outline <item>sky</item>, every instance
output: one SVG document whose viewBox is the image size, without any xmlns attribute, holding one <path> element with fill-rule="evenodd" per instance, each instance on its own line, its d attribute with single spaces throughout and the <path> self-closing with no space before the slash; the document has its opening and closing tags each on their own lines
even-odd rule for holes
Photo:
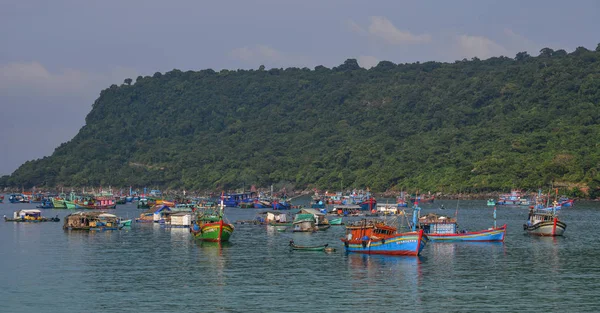
<svg viewBox="0 0 600 313">
<path fill-rule="evenodd" d="M 122 84 L 124 79 L 177 69 L 185 70 L 257 69 L 261 64 L 268 68 L 336 66 L 350 58 L 357 59 L 362 67 L 369 68 L 384 60 L 399 63 L 434 61 L 449 62 L 476 57 L 484 59 L 494 56 L 514 57 L 517 52 L 525 51 L 537 57 L 541 48 L 563 49 L 570 52 L 581 46 L 593 51 L 600 42 L 600 1 L 513 0 L 495 1 L 490 0 L 416 1 L 386 0 L 377 1 L 307 0 L 300 1 L 270 0 L 243 1 L 115 0 L 90 1 L 72 0 L 0 0 L 0 175 L 9 175 L 25 162 L 51 155 L 57 146 L 72 139 L 85 123 L 85 119 L 100 91 L 114 84 Z"/>
</svg>

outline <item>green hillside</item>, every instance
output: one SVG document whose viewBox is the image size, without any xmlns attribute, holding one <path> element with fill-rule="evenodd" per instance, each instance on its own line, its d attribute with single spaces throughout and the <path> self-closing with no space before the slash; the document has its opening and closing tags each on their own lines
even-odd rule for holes
<svg viewBox="0 0 600 313">
<path fill-rule="evenodd" d="M 3 177 L 0 183 L 7 186 L 130 186 L 155 186 L 192 189 L 238 188 L 252 184 L 259 186 L 285 182 L 299 188 L 316 187 L 333 189 L 370 187 L 374 191 L 401 189 L 483 191 L 506 190 L 512 187 L 536 189 L 553 185 L 590 187 L 594 194 L 600 183 L 600 45 L 595 52 L 579 47 L 572 53 L 544 48 L 536 58 L 520 52 L 515 58 L 496 57 L 485 60 L 474 59 L 447 63 L 432 62 L 396 65 L 385 61 L 366 71 L 351 59 L 331 69 L 325 67 L 223 71 L 210 70 L 158 73 L 103 90 L 86 118 L 86 124 L 72 140 L 59 146 L 51 156 L 25 163 L 10 176 Z"/>
</svg>

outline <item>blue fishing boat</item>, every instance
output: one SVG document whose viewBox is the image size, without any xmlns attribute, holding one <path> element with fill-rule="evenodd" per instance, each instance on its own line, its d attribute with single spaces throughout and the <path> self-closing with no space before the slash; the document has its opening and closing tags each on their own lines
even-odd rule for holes
<svg viewBox="0 0 600 313">
<path fill-rule="evenodd" d="M 232 193 L 224 194 L 223 198 L 223 202 L 226 207 L 238 207 L 243 203 L 253 203 L 256 195 L 256 192 L 245 192 L 243 193 Z"/>
<path fill-rule="evenodd" d="M 397 233 L 397 228 L 387 224 L 380 220 L 368 220 L 364 219 L 353 225 L 346 226 L 346 236 L 340 240 L 344 243 L 346 252 L 369 254 L 395 255 L 418 256 L 426 245 L 428 240 L 422 229 L 418 230 L 415 229 L 416 221 L 413 221 L 413 231 L 409 232 Z"/>
<path fill-rule="evenodd" d="M 496 227 L 495 222 L 496 214 L 496 210 L 494 207 L 494 226 L 484 230 L 476 231 L 458 231 L 457 221 L 456 217 L 450 217 L 431 213 L 418 218 L 418 228 L 423 230 L 431 242 L 461 242 L 465 241 L 474 242 L 503 242 L 506 234 L 506 224 L 500 227 Z M 414 212 L 420 212 L 420 208 L 416 207 Z"/>
</svg>

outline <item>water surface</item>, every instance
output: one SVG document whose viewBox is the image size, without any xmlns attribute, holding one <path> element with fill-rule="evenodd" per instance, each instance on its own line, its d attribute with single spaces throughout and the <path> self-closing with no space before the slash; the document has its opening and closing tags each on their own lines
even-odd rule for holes
<svg viewBox="0 0 600 313">
<path fill-rule="evenodd" d="M 155 224 L 135 224 L 129 229 L 110 232 L 66 232 L 62 230 L 62 219 L 69 210 L 43 210 L 45 216 L 59 215 L 61 223 L 26 224 L 0 221 L 0 312 L 197 312 L 207 310 L 213 312 L 416 312 L 460 311 L 511 312 L 517 311 L 568 312 L 597 311 L 600 304 L 600 243 L 596 229 L 600 203 L 578 202 L 575 207 L 563 209 L 559 216 L 568 224 L 564 238 L 533 238 L 523 233 L 522 225 L 527 216 L 527 209 L 523 207 L 497 206 L 497 225 L 508 224 L 506 243 L 437 243 L 426 246 L 421 257 L 368 256 L 344 253 L 340 239 L 344 232 L 343 227 L 332 227 L 326 231 L 312 234 L 280 232 L 265 226 L 237 225 L 230 244 L 222 245 L 195 242 L 185 229 L 167 229 Z M 434 204 L 422 205 L 422 214 L 432 212 L 450 215 L 457 213 L 461 229 L 478 230 L 493 226 L 493 209 L 483 201 L 438 201 Z M 327 244 L 338 249 L 335 253 L 289 251 L 288 246 L 290 239 L 301 245 Z M 254 219 L 260 209 L 226 209 L 229 221 Z M 132 204 L 118 206 L 113 212 L 120 216 L 134 218 L 142 212 Z M 34 208 L 34 204 L 4 204 L 0 205 L 0 215 L 9 215 L 21 208 Z M 447 210 L 438 209 L 443 203 Z"/>
</svg>

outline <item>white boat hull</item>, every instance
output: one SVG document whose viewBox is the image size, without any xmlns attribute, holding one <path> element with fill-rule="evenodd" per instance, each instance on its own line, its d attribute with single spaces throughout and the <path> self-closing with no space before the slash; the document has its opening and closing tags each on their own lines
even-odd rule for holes
<svg viewBox="0 0 600 313">
<path fill-rule="evenodd" d="M 533 235 L 544 236 L 562 236 L 566 228 L 566 223 L 562 222 L 556 218 L 551 221 L 545 221 L 541 222 L 531 225 L 524 224 L 524 230 Z"/>
</svg>

